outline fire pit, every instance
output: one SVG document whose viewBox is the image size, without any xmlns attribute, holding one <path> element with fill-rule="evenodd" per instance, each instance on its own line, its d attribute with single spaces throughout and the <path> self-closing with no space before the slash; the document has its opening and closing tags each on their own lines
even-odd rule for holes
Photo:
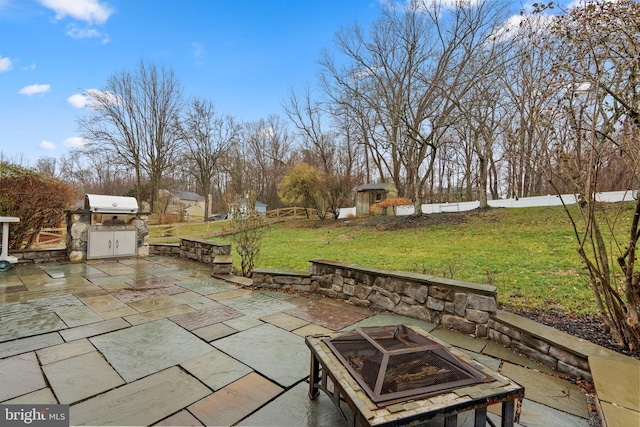
<svg viewBox="0 0 640 427">
<path fill-rule="evenodd" d="M 375 426 L 382 425 L 400 425 L 421 423 L 439 416 L 444 417 L 446 426 L 455 426 L 458 413 L 475 409 L 476 426 L 486 425 L 486 407 L 495 403 L 503 403 L 502 426 L 513 426 L 515 412 L 515 399 L 524 397 L 524 389 L 508 379 L 471 359 L 466 355 L 418 328 L 410 326 L 387 326 L 381 327 L 360 328 L 335 336 L 310 336 L 305 339 L 311 353 L 310 398 L 315 399 L 321 389 L 328 394 L 349 425 Z"/>
<path fill-rule="evenodd" d="M 370 399 L 381 406 L 391 403 L 399 398 L 406 399 L 410 397 L 425 396 L 464 386 L 493 380 L 462 360 L 457 358 L 442 345 L 404 326 L 387 327 L 357 328 L 355 330 L 324 340 L 333 352 L 368 394 Z"/>
</svg>

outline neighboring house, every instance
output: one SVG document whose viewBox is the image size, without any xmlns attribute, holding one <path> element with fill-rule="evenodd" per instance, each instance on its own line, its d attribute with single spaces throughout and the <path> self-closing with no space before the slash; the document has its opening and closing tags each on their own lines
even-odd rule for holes
<svg viewBox="0 0 640 427">
<path fill-rule="evenodd" d="M 357 195 L 356 200 L 356 215 L 369 215 L 369 209 L 371 205 L 378 203 L 389 198 L 393 198 L 398 196 L 398 191 L 396 187 L 393 183 L 370 183 L 368 184 L 364 184 L 356 188 Z M 386 209 L 382 211 L 382 215 L 386 215 Z"/>
<path fill-rule="evenodd" d="M 197 193 L 185 191 L 173 190 L 164 190 L 167 199 L 167 205 L 164 213 L 173 214 L 177 214 L 199 219 L 203 219 L 204 215 L 205 202 L 205 198 Z"/>
<path fill-rule="evenodd" d="M 243 198 L 231 204 L 229 211 L 229 217 L 233 217 L 237 205 L 239 208 L 240 212 L 244 214 L 248 211 L 248 207 L 249 199 Z M 256 200 L 254 209 L 259 212 L 265 215 L 267 210 L 267 206 L 265 203 Z"/>
<path fill-rule="evenodd" d="M 200 206 L 191 206 L 186 208 L 185 208 L 183 212 L 185 221 L 190 221 L 194 220 L 198 221 L 202 221 L 204 217 L 204 209 Z"/>
</svg>

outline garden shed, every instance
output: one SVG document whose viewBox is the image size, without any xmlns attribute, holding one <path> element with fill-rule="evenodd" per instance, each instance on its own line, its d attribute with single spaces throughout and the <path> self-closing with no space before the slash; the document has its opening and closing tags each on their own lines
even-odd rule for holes
<svg viewBox="0 0 640 427">
<path fill-rule="evenodd" d="M 357 195 L 356 200 L 356 215 L 368 215 L 370 206 L 376 203 L 378 203 L 389 198 L 393 198 L 398 196 L 398 188 L 392 183 L 370 183 L 361 185 L 356 188 Z"/>
</svg>

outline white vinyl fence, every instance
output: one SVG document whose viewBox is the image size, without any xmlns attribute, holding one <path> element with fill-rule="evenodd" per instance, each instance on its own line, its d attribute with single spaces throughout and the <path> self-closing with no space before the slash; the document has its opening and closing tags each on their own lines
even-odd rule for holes
<svg viewBox="0 0 640 427">
<path fill-rule="evenodd" d="M 507 199 L 489 200 L 488 203 L 490 207 L 514 208 L 519 208 L 539 206 L 557 206 L 563 203 L 568 205 L 577 203 L 575 194 L 564 194 L 562 195 L 552 195 Z M 422 209 L 423 213 L 428 214 L 435 213 L 468 211 L 476 209 L 480 206 L 479 200 L 470 202 L 449 203 L 429 204 L 423 204 Z M 611 202 L 630 201 L 635 200 L 638 196 L 637 191 L 630 191 L 620 191 L 597 193 L 596 200 L 603 202 Z M 356 216 L 356 207 L 351 208 L 341 208 L 339 212 L 339 218 L 346 218 Z M 396 215 L 410 215 L 414 213 L 414 206 L 400 206 L 396 208 Z"/>
</svg>

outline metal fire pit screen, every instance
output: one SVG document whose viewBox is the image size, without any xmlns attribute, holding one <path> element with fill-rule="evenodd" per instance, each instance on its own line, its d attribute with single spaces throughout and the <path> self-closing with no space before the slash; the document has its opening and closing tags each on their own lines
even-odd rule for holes
<svg viewBox="0 0 640 427">
<path fill-rule="evenodd" d="M 379 405 L 419 396 L 426 396 L 461 387 L 493 380 L 452 354 L 442 345 L 403 326 L 356 328 L 355 330 L 324 340 L 338 358 L 369 396 L 371 400 Z"/>
</svg>

